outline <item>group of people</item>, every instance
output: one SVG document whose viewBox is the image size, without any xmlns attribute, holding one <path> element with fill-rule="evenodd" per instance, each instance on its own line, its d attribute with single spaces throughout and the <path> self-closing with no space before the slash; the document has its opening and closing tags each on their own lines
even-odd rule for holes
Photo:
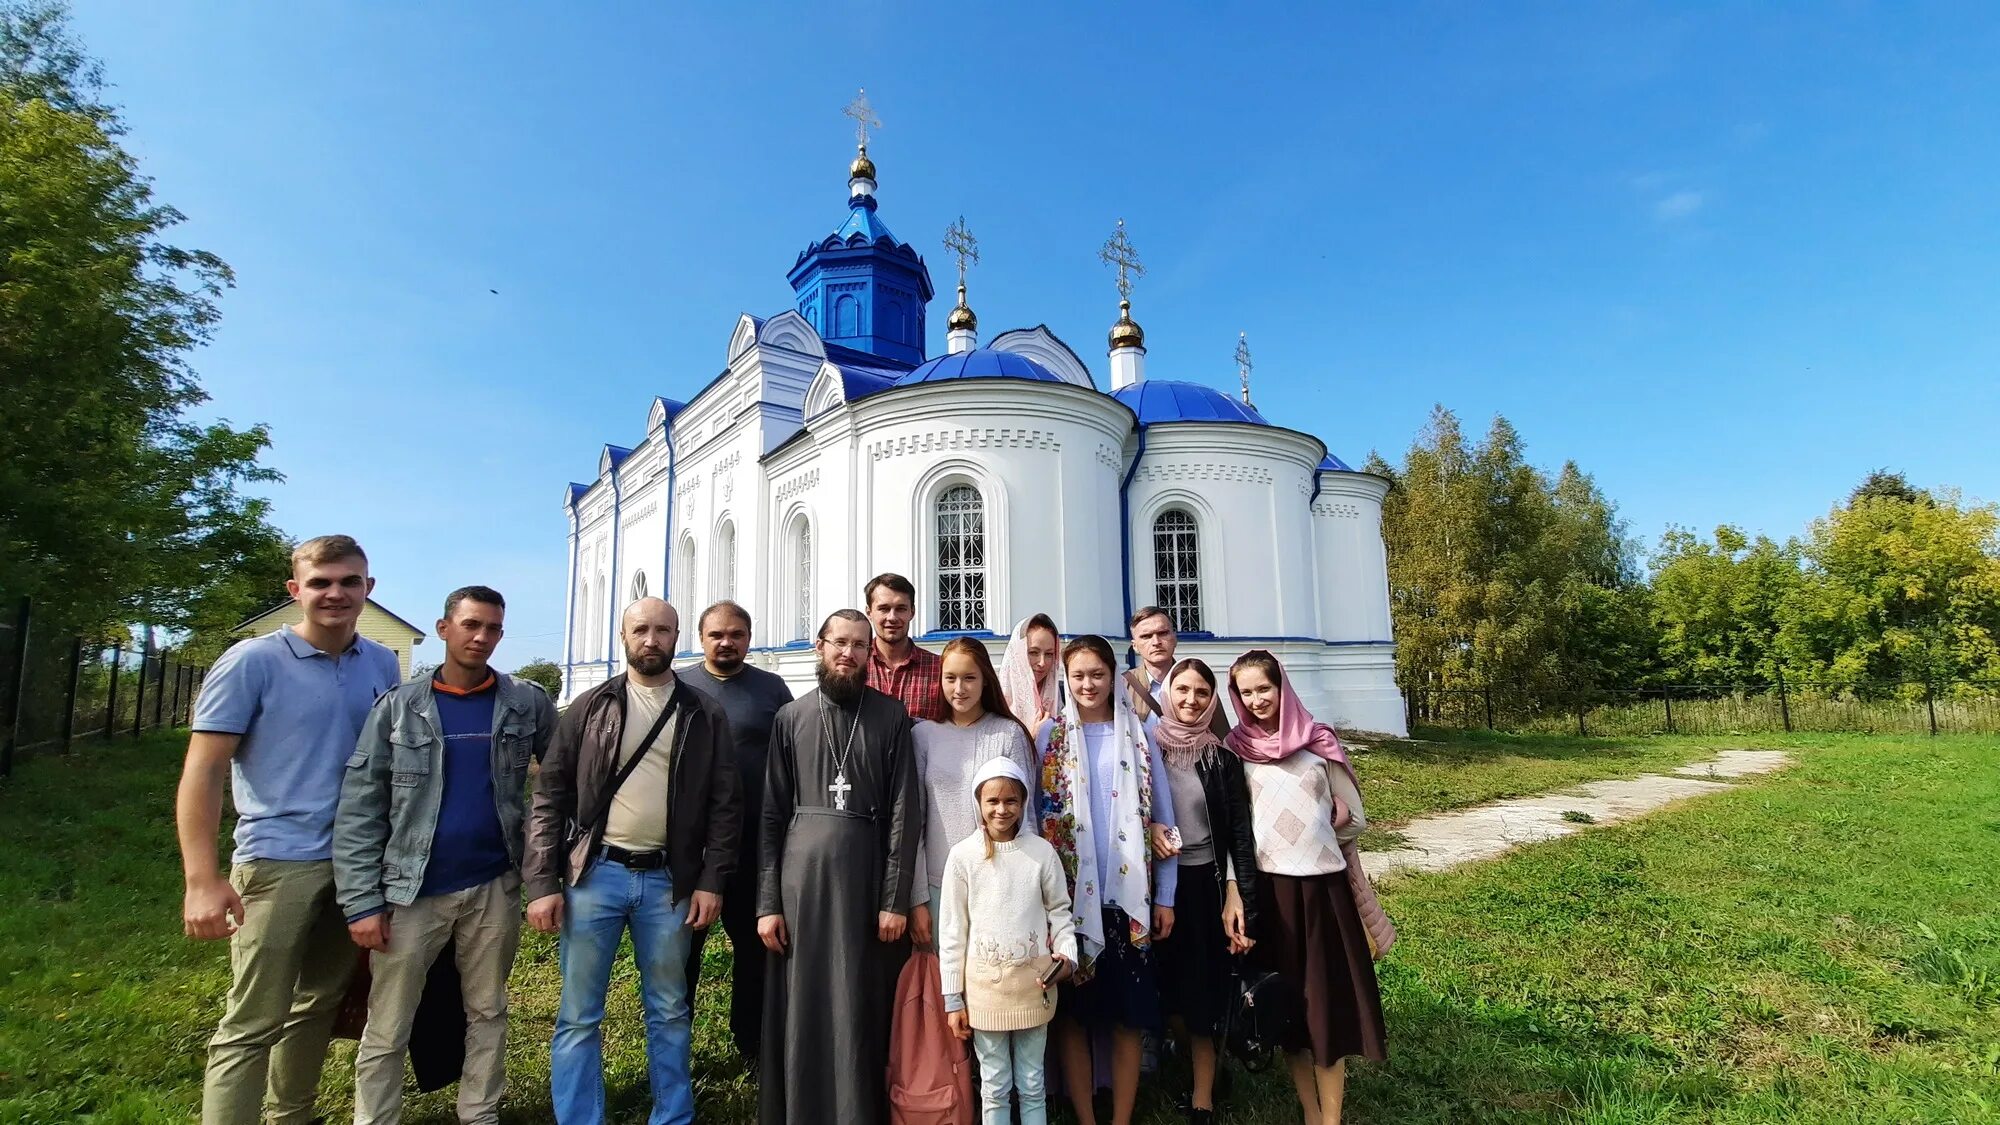
<svg viewBox="0 0 2000 1125">
<path fill-rule="evenodd" d="M 718 601 L 695 621 L 702 661 L 677 670 L 681 616 L 659 598 L 634 601 L 620 622 L 627 671 L 577 696 L 560 715 L 543 689 L 490 668 L 505 626 L 503 596 L 481 585 L 453 590 L 436 625 L 446 656 L 434 673 L 401 683 L 395 656 L 355 631 L 373 580 L 353 539 L 326 535 L 298 546 L 289 585 L 301 622 L 235 645 L 213 668 L 198 700 L 177 806 L 189 937 L 231 940 L 232 984 L 204 1074 L 204 1122 L 309 1122 L 335 1014 L 364 963 L 367 1014 L 355 1060 L 356 1123 L 399 1120 L 411 1030 L 433 962 L 451 948 L 466 1022 L 457 1109 L 461 1122 L 495 1122 L 505 1083 L 507 985 L 523 922 L 558 936 L 562 992 L 550 1053 L 553 1111 L 562 1123 L 604 1120 L 602 1026 L 614 955 L 629 932 L 638 972 L 655 1125 L 692 1121 L 691 1003 L 708 931 L 719 923 L 734 949 L 728 1026 L 757 1082 L 764 1125 L 885 1122 L 897 983 L 913 948 L 933 953 L 947 1033 L 970 1041 L 985 1123 L 1046 1121 L 1045 1060 L 1054 1063 L 1079 1121 L 1097 1125 L 1096 1090 L 1108 1084 L 1112 1122 L 1131 1121 L 1145 1034 L 1169 1027 L 1192 1061 L 1187 1118 L 1213 1121 L 1219 1038 L 1238 979 L 1253 972 L 1279 979 L 1301 1005 L 1282 1042 L 1307 1122 L 1339 1120 L 1347 1056 L 1384 1057 L 1383 1021 L 1371 957 L 1393 939 L 1351 846 L 1365 822 L 1356 781 L 1335 732 L 1313 721 L 1270 652 L 1247 652 L 1220 676 L 1202 661 L 1177 659 L 1170 616 L 1150 606 L 1129 623 L 1140 665 L 1121 675 L 1112 643 L 1033 615 L 1015 627 L 998 668 L 977 638 L 955 638 L 934 655 L 910 637 L 915 588 L 894 573 L 870 581 L 862 610 L 835 610 L 817 631 L 816 689 L 795 700 L 782 678 L 747 664 L 753 623 L 741 605 Z M 238 815 L 227 873 L 215 856 L 225 777 Z"/>
</svg>

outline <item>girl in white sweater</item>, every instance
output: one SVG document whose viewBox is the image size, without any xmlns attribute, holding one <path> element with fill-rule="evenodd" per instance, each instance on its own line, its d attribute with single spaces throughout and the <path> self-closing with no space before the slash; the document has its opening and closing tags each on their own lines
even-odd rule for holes
<svg viewBox="0 0 2000 1125">
<path fill-rule="evenodd" d="M 971 787 L 979 808 L 980 830 L 952 846 L 946 861 L 937 934 L 945 1004 L 951 1027 L 960 1039 L 971 1038 L 979 1064 L 983 1125 L 1010 1125 L 1009 1093 L 1018 1091 L 1021 1125 L 1047 1125 L 1044 1067 L 1048 1025 L 1054 1014 L 1057 982 L 1077 959 L 1074 920 L 1064 872 L 1053 847 L 1036 835 L 1020 833 L 1029 787 L 1026 773 L 1009 757 L 996 757 L 983 764 Z"/>
</svg>

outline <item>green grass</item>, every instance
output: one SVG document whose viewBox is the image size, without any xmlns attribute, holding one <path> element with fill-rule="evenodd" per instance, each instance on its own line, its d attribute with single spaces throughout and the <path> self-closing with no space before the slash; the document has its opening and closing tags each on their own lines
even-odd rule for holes
<svg viewBox="0 0 2000 1125">
<path fill-rule="evenodd" d="M 1359 1122 L 1679 1123 L 1683 1122 L 2000 1122 L 2000 740 L 1968 738 L 1791 738 L 1717 744 L 1681 739 L 1628 744 L 1487 737 L 1435 744 L 1390 743 L 1357 757 L 1377 820 L 1399 820 L 1440 808 L 1679 764 L 1720 745 L 1785 745 L 1799 757 L 1792 769 L 1624 826 L 1598 828 L 1457 873 L 1397 877 L 1383 891 L 1404 938 L 1382 968 L 1392 1062 L 1356 1068 L 1348 1119 Z M 180 743 L 160 736 L 62 759 L 34 757 L 0 796 L 10 844 L 0 874 L 0 1121 L 186 1121 L 197 1105 L 202 1052 L 227 981 L 225 949 L 182 939 L 170 806 Z M 516 969 L 508 1121 L 548 1121 L 546 1045 L 558 996 L 554 941 L 528 934 Z M 724 1047 L 722 990 L 709 984 L 697 998 L 696 1075 L 704 1121 L 750 1121 L 755 1098 Z M 644 1119 L 643 1042 L 630 962 L 614 983 L 607 1052 L 614 1121 Z M 1296 1122 L 1288 1086 L 1267 1078 L 1240 1082 L 1224 1121 Z M 351 1044 L 341 1044 L 328 1068 L 322 1106 L 336 1122 L 350 1113 Z M 441 1125 L 454 1117 L 447 1092 L 412 1099 L 408 1121 Z M 1172 1122 L 1168 1083 L 1148 1085 L 1141 1121 Z M 727 943 L 715 941 L 710 963 L 726 964 Z"/>
</svg>

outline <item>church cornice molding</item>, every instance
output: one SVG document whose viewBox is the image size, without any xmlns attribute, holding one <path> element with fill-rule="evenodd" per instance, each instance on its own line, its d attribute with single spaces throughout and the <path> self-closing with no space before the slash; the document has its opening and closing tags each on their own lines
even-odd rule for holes
<svg viewBox="0 0 2000 1125">
<path fill-rule="evenodd" d="M 1016 380 L 996 379 L 976 382 L 957 381 L 892 388 L 848 405 L 855 425 L 865 431 L 893 425 L 932 422 L 960 422 L 988 417 L 1018 426 L 1027 420 L 1055 426 L 1082 426 L 1121 446 L 1134 427 L 1132 412 L 1108 396 L 1074 385 Z"/>
<path fill-rule="evenodd" d="M 774 492 L 775 502 L 781 505 L 816 488 L 820 477 L 819 469 L 815 467 L 793 477 L 778 485 Z"/>
<path fill-rule="evenodd" d="M 1332 518 L 1359 519 L 1361 515 L 1360 509 L 1352 504 L 1333 500 L 1321 499 L 1312 503 L 1311 510 L 1315 516 Z"/>
<path fill-rule="evenodd" d="M 1350 496 L 1369 500 L 1378 505 L 1385 499 L 1392 486 L 1389 480 L 1371 473 L 1359 472 L 1321 471 L 1318 475 L 1321 499 L 1328 496 Z"/>
<path fill-rule="evenodd" d="M 914 454 L 967 452 L 985 449 L 1022 448 L 1059 452 L 1062 444 L 1055 434 L 1043 430 L 1002 427 L 946 427 L 928 431 L 904 434 L 869 442 L 867 447 L 872 459 L 878 461 Z"/>
<path fill-rule="evenodd" d="M 1152 463 L 1141 465 L 1134 477 L 1134 483 L 1168 482 L 1196 480 L 1248 483 L 1270 485 L 1274 479 L 1271 470 L 1262 466 L 1210 462 L 1177 464 L 1164 464 Z"/>
<path fill-rule="evenodd" d="M 1315 471 L 1326 453 L 1323 443 L 1307 434 L 1282 428 L 1195 422 L 1154 423 L 1147 427 L 1147 461 L 1158 455 L 1211 457 L 1220 456 L 1237 460 L 1252 458 L 1288 462 L 1309 473 Z"/>
</svg>

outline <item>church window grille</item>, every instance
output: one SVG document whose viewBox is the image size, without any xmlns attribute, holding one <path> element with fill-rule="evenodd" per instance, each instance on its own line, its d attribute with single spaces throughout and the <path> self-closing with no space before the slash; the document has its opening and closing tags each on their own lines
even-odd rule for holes
<svg viewBox="0 0 2000 1125">
<path fill-rule="evenodd" d="M 806 518 L 800 517 L 796 522 L 795 542 L 796 560 L 796 578 L 794 639 L 809 639 L 813 634 L 811 599 L 813 571 L 812 547 L 810 526 Z"/>
<path fill-rule="evenodd" d="M 630 600 L 635 602 L 648 597 L 648 587 L 646 573 L 642 570 L 638 570 L 634 575 L 631 585 Z"/>
<path fill-rule="evenodd" d="M 1160 514 L 1153 524 L 1156 584 L 1155 603 L 1166 610 L 1177 632 L 1197 632 L 1203 629 L 1200 589 L 1199 537 L 1195 518 L 1185 510 L 1171 509 Z"/>
<path fill-rule="evenodd" d="M 983 500 L 977 488 L 962 484 L 949 487 L 939 495 L 936 505 L 938 628 L 945 631 L 973 631 L 986 627 L 986 569 Z"/>
</svg>

